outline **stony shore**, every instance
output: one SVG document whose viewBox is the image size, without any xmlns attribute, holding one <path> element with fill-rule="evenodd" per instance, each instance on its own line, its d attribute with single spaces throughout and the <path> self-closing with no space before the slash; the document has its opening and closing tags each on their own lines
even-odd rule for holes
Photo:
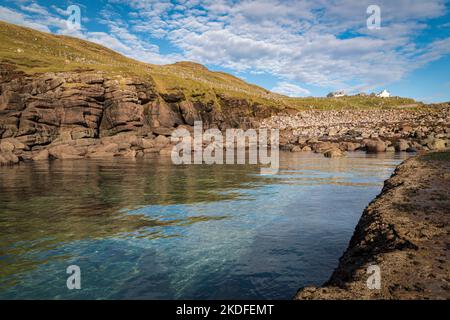
<svg viewBox="0 0 450 320">
<path fill-rule="evenodd" d="M 450 299 L 450 256 L 449 252 L 450 234 L 450 199 L 449 195 L 450 185 L 450 152 L 437 152 L 423 155 L 409 159 L 399 166 L 391 178 L 387 180 L 381 193 L 365 210 L 357 226 L 347 249 L 340 259 L 339 264 L 328 281 L 321 287 L 307 287 L 300 289 L 295 298 L 300 300 L 311 299 Z M 366 271 L 371 264 L 380 267 L 381 289 L 368 289 L 367 282 L 370 275 Z"/>
<path fill-rule="evenodd" d="M 262 121 L 261 127 L 280 129 L 280 147 L 284 150 L 295 152 L 312 151 L 323 154 L 328 157 L 337 157 L 342 156 L 348 151 L 363 150 L 370 153 L 403 151 L 412 152 L 436 150 L 443 150 L 449 147 L 450 133 L 450 104 L 442 104 L 413 109 L 346 110 L 333 110 L 325 111 L 315 110 L 296 112 L 289 114 L 273 116 Z"/>
</svg>

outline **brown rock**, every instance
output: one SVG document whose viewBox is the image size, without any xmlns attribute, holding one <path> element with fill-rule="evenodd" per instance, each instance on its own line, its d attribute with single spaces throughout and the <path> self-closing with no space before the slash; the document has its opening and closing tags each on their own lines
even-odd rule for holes
<svg viewBox="0 0 450 320">
<path fill-rule="evenodd" d="M 119 145 L 116 143 L 107 143 L 102 145 L 94 146 L 89 148 L 89 152 L 98 152 L 113 153 L 118 153 L 119 151 Z"/>
<path fill-rule="evenodd" d="M 354 151 L 360 148 L 362 146 L 358 143 L 348 142 L 341 142 L 340 145 L 340 149 L 346 151 L 350 151 L 348 152 Z"/>
<path fill-rule="evenodd" d="M 313 147 L 314 152 L 319 153 L 323 153 L 328 150 L 334 149 L 338 149 L 338 145 L 336 143 L 328 142 L 317 142 Z"/>
<path fill-rule="evenodd" d="M 431 141 L 427 143 L 427 147 L 431 150 L 437 150 L 437 151 L 441 150 L 445 150 L 446 148 L 446 141 L 442 139 L 435 138 Z"/>
<path fill-rule="evenodd" d="M 142 143 L 143 149 L 149 149 L 154 147 L 155 145 L 155 141 L 152 139 L 142 139 Z"/>
<path fill-rule="evenodd" d="M 401 140 L 396 141 L 394 145 L 395 147 L 395 151 L 401 152 L 399 151 L 406 151 L 409 147 L 410 146 L 408 141 L 407 141 L 403 139 L 399 139 Z"/>
<path fill-rule="evenodd" d="M 184 101 L 179 104 L 179 105 L 181 112 L 182 115 L 187 125 L 193 126 L 195 121 L 201 121 L 201 117 L 200 115 L 194 106 L 191 102 Z"/>
<path fill-rule="evenodd" d="M 171 128 L 184 123 L 182 118 L 177 104 L 169 104 L 165 102 L 160 100 L 153 103 L 150 105 L 152 118 L 155 127 L 161 126 L 162 127 Z"/>
<path fill-rule="evenodd" d="M 169 147 L 166 147 L 160 150 L 159 153 L 159 154 L 164 156 L 171 155 L 173 148 L 172 146 L 167 146 Z"/>
<path fill-rule="evenodd" d="M 53 147 L 49 148 L 48 151 L 50 156 L 57 159 L 82 159 L 84 154 L 84 152 L 72 146 L 62 144 L 64 145 L 60 145 Z"/>
<path fill-rule="evenodd" d="M 119 155 L 126 158 L 136 158 L 137 152 L 136 150 L 129 150 L 121 154 Z"/>
<path fill-rule="evenodd" d="M 385 143 L 381 140 L 368 140 L 367 138 L 364 142 L 368 153 L 377 153 L 384 152 L 386 151 L 386 147 Z"/>
<path fill-rule="evenodd" d="M 0 152 L 13 152 L 15 148 L 15 146 L 11 143 L 6 141 L 2 141 L 0 144 Z"/>
<path fill-rule="evenodd" d="M 4 152 L 0 153 L 0 166 L 9 165 L 19 164 L 20 160 L 16 155 L 11 152 Z"/>
<path fill-rule="evenodd" d="M 395 152 L 396 151 L 395 148 L 396 147 L 390 146 L 386 148 L 386 152 Z"/>
<path fill-rule="evenodd" d="M 332 158 L 343 157 L 344 155 L 344 153 L 339 149 L 333 149 L 326 151 L 324 154 L 324 156 L 328 158 Z"/>
<path fill-rule="evenodd" d="M 49 160 L 49 155 L 50 157 L 49 151 L 46 149 L 39 151 L 36 155 L 32 157 L 32 160 L 35 161 L 40 161 Z"/>
<path fill-rule="evenodd" d="M 174 131 L 174 128 L 160 127 L 154 127 L 156 128 L 152 128 L 152 132 L 157 135 L 171 136 L 173 131 Z"/>
<path fill-rule="evenodd" d="M 163 135 L 159 135 L 154 141 L 156 145 L 162 146 L 166 146 L 166 145 L 170 144 L 170 139 L 166 137 Z"/>
</svg>

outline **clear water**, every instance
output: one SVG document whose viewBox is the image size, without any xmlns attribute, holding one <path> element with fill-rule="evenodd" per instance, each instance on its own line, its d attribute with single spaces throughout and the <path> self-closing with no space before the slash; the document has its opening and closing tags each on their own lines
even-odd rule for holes
<svg viewBox="0 0 450 320">
<path fill-rule="evenodd" d="M 381 190 L 383 183 L 406 155 L 395 154 L 367 155 L 353 152 L 343 159 L 328 159 L 316 154 L 281 153 L 281 172 L 275 176 L 261 176 L 256 166 L 229 165 L 225 166 L 173 166 L 168 158 L 96 161 L 89 160 L 26 164 L 15 167 L 0 167 L 0 299 L 289 299 L 303 285 L 318 285 L 327 280 L 347 245 L 363 209 Z M 74 264 L 81 268 L 81 290 L 68 290 L 66 268 Z"/>
</svg>

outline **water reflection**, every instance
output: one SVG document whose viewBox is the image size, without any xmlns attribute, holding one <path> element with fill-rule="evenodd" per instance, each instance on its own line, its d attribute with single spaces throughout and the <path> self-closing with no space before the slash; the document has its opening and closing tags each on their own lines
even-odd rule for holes
<svg viewBox="0 0 450 320">
<path fill-rule="evenodd" d="M 273 176 L 261 176 L 257 166 L 173 166 L 168 158 L 95 161 L 61 161 L 27 164 L 9 168 L 0 168 L 0 297 L 11 298 L 170 298 L 288 298 L 302 282 L 316 282 L 325 280 L 349 238 L 362 209 L 380 189 L 382 183 L 404 155 L 384 154 L 380 156 L 356 154 L 340 159 L 326 159 L 319 155 L 282 153 L 280 174 Z M 68 292 L 65 288 L 65 266 L 69 262 L 84 263 L 90 286 L 82 292 Z"/>
</svg>

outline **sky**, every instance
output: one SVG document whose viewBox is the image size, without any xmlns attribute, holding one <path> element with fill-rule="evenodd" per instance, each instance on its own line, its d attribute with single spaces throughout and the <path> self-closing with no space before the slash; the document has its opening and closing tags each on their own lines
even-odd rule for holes
<svg viewBox="0 0 450 320">
<path fill-rule="evenodd" d="M 138 60 L 155 64 L 166 64 L 181 61 L 193 61 L 206 65 L 209 69 L 227 72 L 272 91 L 292 96 L 324 96 L 329 92 L 343 90 L 349 94 L 361 92 L 378 92 L 386 88 L 394 95 L 414 98 L 420 101 L 431 102 L 450 101 L 450 1 L 440 0 L 272 0 L 159 0 L 100 0 L 58 1 L 0 0 L 0 20 L 52 33 L 70 35 L 98 43 Z M 76 21 L 77 13 L 73 5 L 80 9 L 80 24 Z"/>
</svg>

